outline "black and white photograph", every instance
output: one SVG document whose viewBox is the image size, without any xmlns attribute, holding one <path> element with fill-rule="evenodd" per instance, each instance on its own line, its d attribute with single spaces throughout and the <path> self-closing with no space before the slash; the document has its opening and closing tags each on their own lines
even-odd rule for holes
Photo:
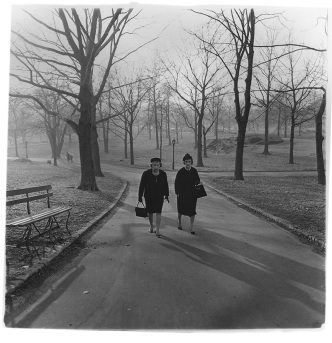
<svg viewBox="0 0 332 343">
<path fill-rule="evenodd" d="M 255 329 L 270 333 L 281 329 L 322 333 L 326 324 L 327 241 L 330 121 L 330 90 L 328 80 L 329 8 L 312 1 L 311 6 L 244 3 L 168 3 L 112 2 L 32 3 L 11 4 L 6 35 L 9 41 L 1 53 L 8 55 L 7 66 L 3 67 L 2 115 L 5 125 L 2 132 L 2 186 L 3 325 L 6 331 L 21 329 L 58 329 L 71 331 L 207 332 L 232 332 Z"/>
</svg>

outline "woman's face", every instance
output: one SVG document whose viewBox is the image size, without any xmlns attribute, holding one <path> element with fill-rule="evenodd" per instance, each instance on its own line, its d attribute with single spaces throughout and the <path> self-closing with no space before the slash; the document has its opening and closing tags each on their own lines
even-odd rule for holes
<svg viewBox="0 0 332 343">
<path fill-rule="evenodd" d="M 190 159 L 186 159 L 185 161 L 184 159 L 184 164 L 186 169 L 189 169 L 190 168 L 192 164 L 192 160 Z"/>
<path fill-rule="evenodd" d="M 160 162 L 156 161 L 151 163 L 151 167 L 154 172 L 157 172 L 160 168 Z"/>
</svg>

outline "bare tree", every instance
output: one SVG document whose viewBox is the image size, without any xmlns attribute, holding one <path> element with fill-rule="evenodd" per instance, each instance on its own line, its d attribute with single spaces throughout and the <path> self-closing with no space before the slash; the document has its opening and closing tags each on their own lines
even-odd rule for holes
<svg viewBox="0 0 332 343">
<path fill-rule="evenodd" d="M 249 12 L 247 9 L 233 10 L 233 8 L 228 16 L 225 11 L 215 12 L 216 11 L 203 12 L 193 11 L 196 13 L 206 16 L 211 22 L 216 24 L 216 28 L 211 37 L 198 36 L 199 39 L 204 42 L 207 50 L 218 58 L 227 71 L 233 83 L 234 99 L 236 112 L 235 117 L 237 122 L 238 128 L 234 176 L 235 180 L 243 180 L 243 155 L 246 130 L 251 106 L 251 87 L 253 71 L 254 44 L 255 36 L 255 28 L 256 22 L 260 17 L 256 18 L 253 8 Z M 244 89 L 243 96 L 243 100 L 239 99 L 242 92 L 242 85 Z M 232 49 L 226 50 L 224 46 L 230 46 Z"/>
<path fill-rule="evenodd" d="M 205 48 L 204 43 L 200 43 L 195 50 L 195 55 L 184 54 L 182 65 L 178 66 L 173 63 L 164 63 L 165 68 L 168 72 L 168 78 L 169 86 L 174 93 L 186 104 L 193 109 L 197 118 L 197 166 L 204 166 L 203 161 L 203 120 L 205 113 L 207 103 L 209 99 L 213 94 L 217 74 L 220 70 L 220 66 L 217 62 L 217 58 L 213 55 Z"/>
<path fill-rule="evenodd" d="M 123 115 L 118 115 L 116 119 L 113 120 L 115 126 L 123 133 L 124 137 L 125 146 L 127 146 L 127 137 L 129 138 L 130 158 L 130 164 L 134 166 L 134 126 L 138 118 L 138 115 L 140 111 L 143 99 L 145 98 L 150 89 L 143 80 L 143 75 L 137 74 L 133 79 L 123 78 L 123 80 L 118 79 L 118 85 L 125 84 L 125 86 L 119 87 L 114 90 L 114 94 L 116 99 L 119 105 L 119 108 Z M 144 127 L 145 126 L 141 126 L 140 131 L 136 134 L 136 137 Z"/>
<path fill-rule="evenodd" d="M 98 154 L 95 158 L 99 158 L 99 152 L 97 144 L 96 125 L 96 106 L 105 86 L 107 78 L 114 63 L 122 60 L 136 49 L 114 60 L 119 43 L 125 33 L 125 29 L 128 24 L 135 16 L 131 16 L 132 9 L 124 11 L 123 9 L 112 10 L 110 15 L 102 17 L 100 9 L 86 9 L 79 11 L 74 8 L 70 10 L 64 9 L 58 9 L 54 11 L 54 25 L 45 22 L 26 12 L 42 28 L 47 30 L 47 35 L 23 34 L 17 31 L 13 31 L 14 36 L 23 44 L 19 45 L 17 41 L 13 41 L 13 46 L 11 51 L 21 66 L 21 70 L 10 74 L 21 82 L 39 88 L 43 88 L 60 94 L 69 101 L 79 101 L 80 117 L 78 123 L 67 119 L 67 122 L 78 135 L 81 166 L 81 180 L 79 188 L 85 190 L 98 190 L 95 177 L 95 171 L 93 151 Z M 106 66 L 99 84 L 93 84 L 93 74 L 98 65 L 96 60 L 103 50 L 103 57 L 107 56 Z M 54 77 L 61 80 L 68 85 L 65 89 L 56 87 L 53 83 Z M 11 92 L 12 97 L 18 94 Z"/>
<path fill-rule="evenodd" d="M 314 118 L 314 114 L 307 111 L 307 108 L 311 101 L 311 95 L 313 90 L 320 78 L 317 77 L 319 71 L 317 67 L 316 60 L 314 63 L 308 62 L 303 66 L 303 62 L 301 54 L 296 55 L 294 54 L 287 54 L 287 62 L 282 62 L 283 67 L 279 74 L 278 81 L 283 90 L 278 92 L 284 93 L 284 97 L 277 98 L 277 101 L 281 102 L 290 112 L 290 134 L 289 157 L 289 164 L 294 164 L 294 149 L 295 127 L 300 125 Z"/>
<path fill-rule="evenodd" d="M 256 106 L 263 108 L 264 112 L 264 126 L 265 130 L 264 135 L 264 147 L 263 154 L 268 155 L 270 154 L 269 149 L 269 117 L 271 109 L 275 101 L 275 98 L 281 94 L 277 93 L 273 93 L 271 90 L 275 88 L 274 84 L 276 80 L 275 74 L 279 59 L 280 53 L 276 54 L 273 45 L 276 41 L 277 36 L 275 28 L 274 30 L 268 30 L 267 35 L 268 45 L 265 47 L 260 49 L 259 52 L 261 60 L 266 61 L 266 63 L 258 65 L 256 72 L 254 76 L 259 92 L 253 92 L 256 100 Z"/>
</svg>

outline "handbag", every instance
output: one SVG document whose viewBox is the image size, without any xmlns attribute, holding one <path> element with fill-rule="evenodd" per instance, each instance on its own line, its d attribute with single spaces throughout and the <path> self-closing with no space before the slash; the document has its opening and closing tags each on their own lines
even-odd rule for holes
<svg viewBox="0 0 332 343">
<path fill-rule="evenodd" d="M 139 207 L 138 206 L 140 202 L 138 202 L 136 208 L 135 206 L 135 210 L 136 216 L 145 218 L 146 217 L 148 216 L 146 207 L 145 207 L 143 203 L 142 202 L 143 208 Z"/>
<path fill-rule="evenodd" d="M 207 196 L 207 194 L 205 190 L 203 185 L 202 184 L 198 184 L 194 186 L 194 196 L 197 198 L 199 198 Z"/>
</svg>

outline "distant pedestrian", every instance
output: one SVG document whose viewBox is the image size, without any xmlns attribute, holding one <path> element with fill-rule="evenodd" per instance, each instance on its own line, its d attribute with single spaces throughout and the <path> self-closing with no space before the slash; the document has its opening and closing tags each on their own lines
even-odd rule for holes
<svg viewBox="0 0 332 343">
<path fill-rule="evenodd" d="M 169 203 L 169 190 L 167 178 L 167 174 L 161 169 L 162 165 L 160 158 L 152 158 L 150 162 L 151 169 L 144 171 L 142 175 L 139 187 L 138 197 L 138 201 L 142 202 L 143 195 L 145 199 L 145 204 L 148 214 L 150 224 L 150 228 L 149 232 L 154 233 L 153 214 L 156 213 L 156 233 L 157 237 L 160 237 L 160 231 L 161 215 L 164 199 L 166 199 Z"/>
<path fill-rule="evenodd" d="M 178 171 L 175 180 L 175 192 L 177 196 L 178 223 L 178 229 L 182 231 L 182 224 L 181 220 L 183 215 L 190 217 L 190 230 L 191 234 L 195 234 L 194 227 L 194 223 L 196 212 L 197 197 L 194 194 L 194 186 L 200 183 L 200 179 L 197 170 L 192 166 L 193 162 L 193 159 L 191 155 L 187 153 L 183 158 L 183 162 L 185 166 Z"/>
</svg>

